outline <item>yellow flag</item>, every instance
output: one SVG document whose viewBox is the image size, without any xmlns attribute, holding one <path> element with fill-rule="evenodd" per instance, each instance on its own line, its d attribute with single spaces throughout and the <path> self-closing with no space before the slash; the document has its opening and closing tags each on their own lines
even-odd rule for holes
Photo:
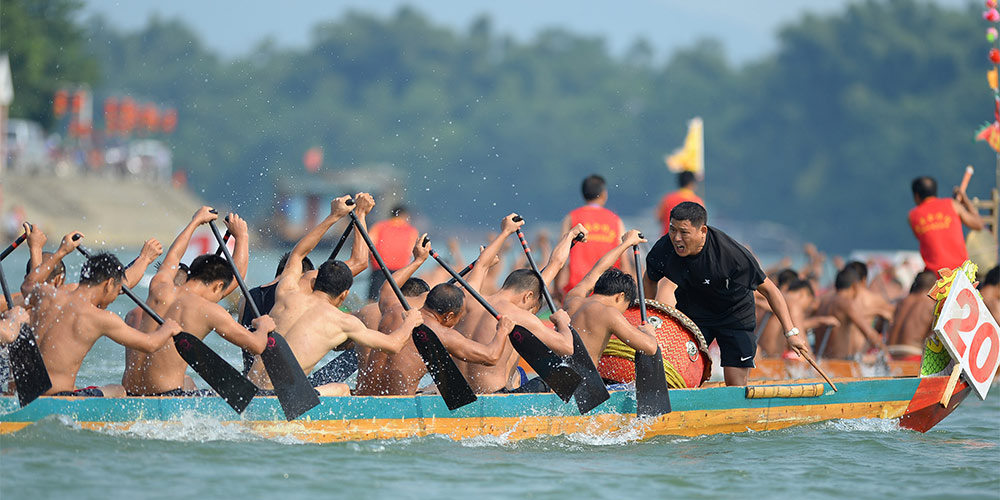
<svg viewBox="0 0 1000 500">
<path fill-rule="evenodd" d="M 688 124 L 688 132 L 683 147 L 676 149 L 672 154 L 665 156 L 665 162 L 671 172 L 678 172 L 689 171 L 695 173 L 698 178 L 702 178 L 704 174 L 704 143 L 703 122 L 700 117 L 695 117 Z"/>
<path fill-rule="evenodd" d="M 995 67 L 987 73 L 988 81 L 990 88 L 996 92 L 998 89 L 998 71 L 997 67 Z"/>
</svg>

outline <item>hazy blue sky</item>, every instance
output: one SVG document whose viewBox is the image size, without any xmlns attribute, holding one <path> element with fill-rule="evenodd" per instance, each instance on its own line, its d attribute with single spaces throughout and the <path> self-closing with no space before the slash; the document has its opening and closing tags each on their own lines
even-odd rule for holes
<svg viewBox="0 0 1000 500">
<path fill-rule="evenodd" d="M 742 62 L 764 55 L 775 47 L 777 28 L 809 12 L 824 13 L 842 10 L 852 0 L 764 0 L 733 2 L 697 0 L 621 0 L 617 1 L 559 0 L 431 0 L 420 2 L 389 0 L 308 1 L 302 0 L 267 1 L 255 0 L 87 0 L 85 14 L 101 13 L 122 29 L 141 28 L 151 14 L 181 18 L 198 31 L 207 45 L 229 56 L 241 55 L 263 38 L 271 36 L 282 46 L 302 46 L 308 42 L 312 26 L 320 21 L 338 18 L 347 10 L 354 9 L 388 16 L 403 4 L 412 4 L 438 23 L 464 30 L 480 14 L 489 13 L 497 31 L 512 34 L 520 39 L 528 39 L 542 27 L 561 26 L 580 33 L 604 36 L 614 50 L 622 50 L 640 35 L 647 38 L 662 56 L 701 37 L 711 36 L 722 40 L 731 59 Z M 935 0 L 939 4 L 952 6 L 969 4 L 971 0 Z"/>
</svg>

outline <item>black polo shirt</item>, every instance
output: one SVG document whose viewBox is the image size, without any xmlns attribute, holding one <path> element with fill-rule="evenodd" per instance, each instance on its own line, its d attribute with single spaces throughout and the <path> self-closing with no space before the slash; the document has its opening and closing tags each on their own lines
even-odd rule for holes
<svg viewBox="0 0 1000 500">
<path fill-rule="evenodd" d="M 668 234 L 661 237 L 646 256 L 647 275 L 656 282 L 664 276 L 677 285 L 675 296 L 677 300 L 677 308 L 701 327 L 716 327 L 751 330 L 755 329 L 755 307 L 752 292 L 764 281 L 765 276 L 756 259 L 746 248 L 720 230 L 709 226 L 704 247 L 697 255 L 683 257 L 677 256 Z"/>
</svg>

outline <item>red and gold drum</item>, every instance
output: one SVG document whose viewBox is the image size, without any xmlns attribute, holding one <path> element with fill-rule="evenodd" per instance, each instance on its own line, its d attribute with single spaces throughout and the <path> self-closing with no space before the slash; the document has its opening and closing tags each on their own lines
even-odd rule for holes
<svg viewBox="0 0 1000 500">
<path fill-rule="evenodd" d="M 663 356 L 669 387 L 697 387 L 711 376 L 711 364 L 706 343 L 698 327 L 685 315 L 671 306 L 647 299 L 646 304 L 649 321 L 656 329 L 655 333 Z M 633 382 L 635 378 L 634 355 L 635 351 L 613 336 L 599 361 L 598 370 L 603 378 L 624 383 Z M 637 327 L 641 324 L 640 308 L 634 305 L 625 312 L 625 318 Z"/>
</svg>

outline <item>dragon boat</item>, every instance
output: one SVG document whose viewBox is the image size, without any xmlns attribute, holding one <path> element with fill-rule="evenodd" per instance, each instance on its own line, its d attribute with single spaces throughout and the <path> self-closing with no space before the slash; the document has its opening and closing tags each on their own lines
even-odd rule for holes
<svg viewBox="0 0 1000 500">
<path fill-rule="evenodd" d="M 649 315 L 661 347 L 672 412 L 658 416 L 637 416 L 635 391 L 628 382 L 634 381 L 634 353 L 612 341 L 597 367 L 607 381 L 614 382 L 609 399 L 584 415 L 552 393 L 480 395 L 476 401 L 451 412 L 439 395 L 322 397 L 320 403 L 293 421 L 287 421 L 276 397 L 256 397 L 241 415 L 236 413 L 219 397 L 150 397 L 102 398 L 42 396 L 21 409 L 16 397 L 0 397 L 0 434 L 16 432 L 44 418 L 60 414 L 86 429 L 128 430 L 131 425 L 153 423 L 170 426 L 192 417 L 215 420 L 226 426 L 238 426 L 265 437 L 283 436 L 318 443 L 443 435 L 456 439 L 491 435 L 510 440 L 579 433 L 595 435 L 622 433 L 642 439 L 666 435 L 686 436 L 773 430 L 831 420 L 872 418 L 897 420 L 901 427 L 925 433 L 952 412 L 972 391 L 984 399 L 1000 363 L 996 320 L 987 312 L 967 275 L 975 276 L 974 268 L 949 274 L 933 291 L 939 304 L 935 333 L 926 343 L 919 375 L 887 377 L 834 377 L 835 388 L 817 378 L 752 382 L 748 387 L 725 387 L 715 383 L 705 384 L 712 367 L 707 348 L 698 327 L 680 312 L 649 300 Z M 638 321 L 637 309 L 625 313 L 632 323 Z"/>
</svg>

